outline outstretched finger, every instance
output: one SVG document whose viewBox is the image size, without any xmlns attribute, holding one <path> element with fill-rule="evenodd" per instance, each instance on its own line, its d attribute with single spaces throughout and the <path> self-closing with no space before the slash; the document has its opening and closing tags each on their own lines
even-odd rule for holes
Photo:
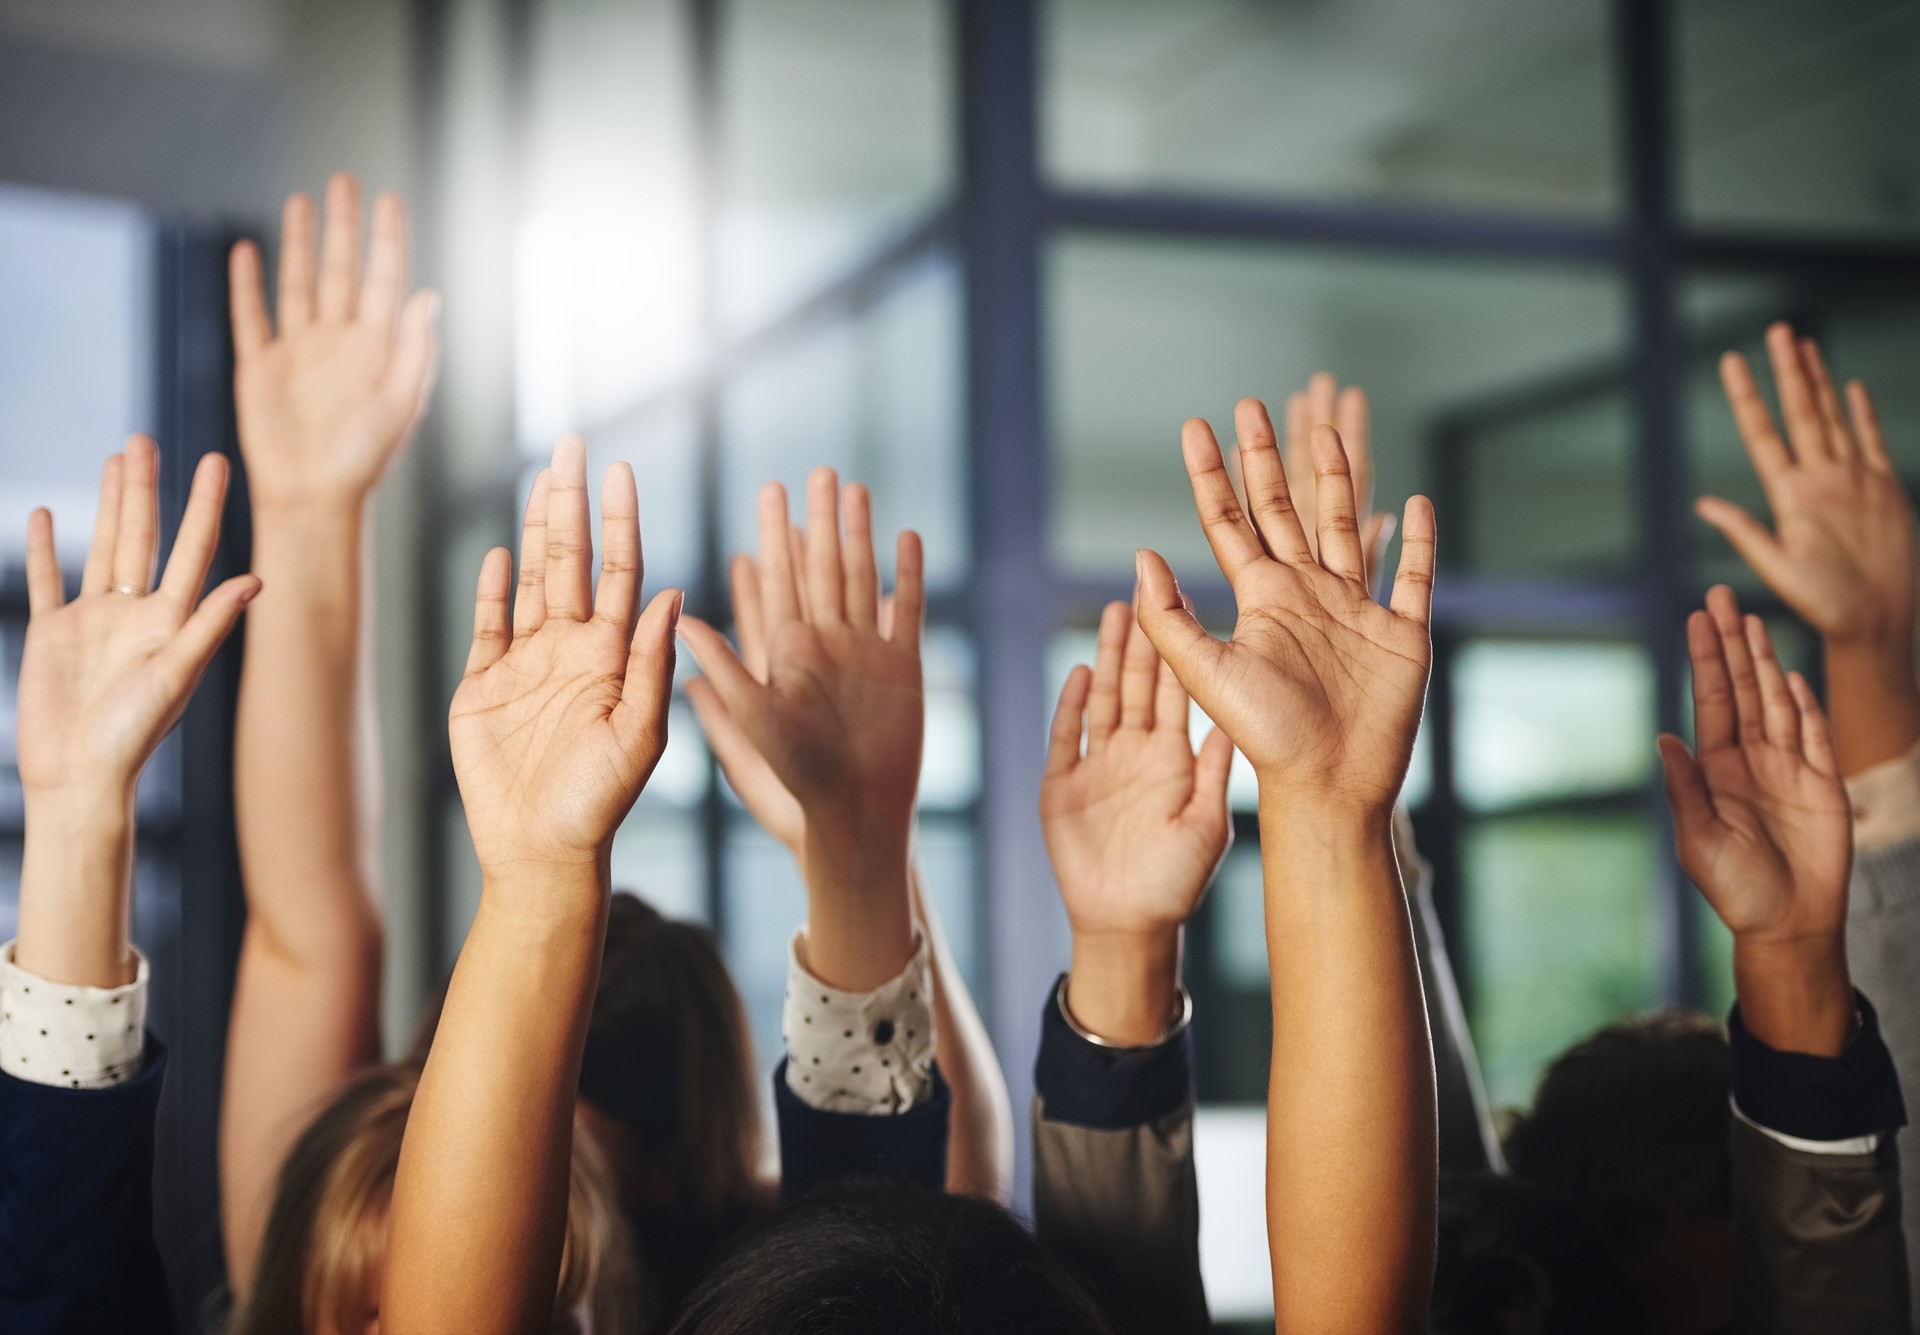
<svg viewBox="0 0 1920 1335">
<path fill-rule="evenodd" d="M 619 704 L 614 707 L 609 722 L 630 757 L 647 765 L 647 772 L 639 776 L 642 787 L 667 742 L 668 716 L 676 658 L 676 634 L 684 599 L 682 590 L 668 589 L 655 596 L 639 617 L 631 639 Z"/>
<path fill-rule="evenodd" d="M 1868 389 L 1862 382 L 1855 380 L 1847 384 L 1847 396 L 1855 433 L 1860 443 L 1863 458 L 1870 467 L 1882 472 L 1891 473 L 1893 469 L 1886 445 L 1882 424 Z"/>
<path fill-rule="evenodd" d="M 1155 689 L 1153 725 L 1156 729 L 1185 734 L 1188 729 L 1190 710 L 1189 697 L 1170 666 L 1155 653 Z M 1135 616 L 1136 630 L 1144 639 L 1145 631 L 1139 629 L 1137 611 Z M 1151 640 L 1146 644 L 1151 651 Z"/>
<path fill-rule="evenodd" d="M 1077 664 L 1071 670 L 1061 690 L 1051 726 L 1045 772 L 1049 776 L 1070 770 L 1080 760 L 1084 718 L 1087 708 L 1093 675 L 1084 664 Z"/>
<path fill-rule="evenodd" d="M 1137 618 L 1162 659 L 1173 668 L 1185 690 L 1206 705 L 1199 686 L 1218 670 L 1230 648 L 1207 632 L 1194 615 L 1164 558 L 1149 549 L 1142 549 L 1135 554 L 1139 593 Z"/>
<path fill-rule="evenodd" d="M 1133 606 L 1125 609 L 1125 636 L 1121 666 L 1120 725 L 1125 728 L 1147 730 L 1154 726 L 1156 694 L 1161 663 L 1144 631 L 1140 627 Z"/>
<path fill-rule="evenodd" d="M 54 539 L 53 520 L 50 511 L 41 506 L 30 513 L 27 529 L 26 562 L 30 617 L 57 610 L 65 603 L 63 579 L 59 567 Z"/>
<path fill-rule="evenodd" d="M 1696 740 L 1700 754 L 1705 755 L 1735 745 L 1738 729 L 1738 715 L 1720 631 L 1713 617 L 1707 611 L 1695 611 L 1688 617 L 1687 628 L 1689 653 L 1691 661 Z"/>
<path fill-rule="evenodd" d="M 838 623 L 845 619 L 844 584 L 839 527 L 839 486 L 836 472 L 829 468 L 821 467 L 813 470 L 808 480 L 808 521 L 806 567 L 806 594 L 810 617 L 818 624 Z"/>
<path fill-rule="evenodd" d="M 282 333 L 313 321 L 315 306 L 315 242 L 316 208 L 312 197 L 302 192 L 296 192 L 288 197 L 283 207 L 276 307 L 277 324 Z"/>
<path fill-rule="evenodd" d="M 760 685 L 723 634 L 704 620 L 690 615 L 681 615 L 678 620 L 678 634 L 687 645 L 701 671 L 729 711 L 738 713 L 748 706 Z"/>
<path fill-rule="evenodd" d="M 216 451 L 203 455 L 195 470 L 190 492 L 160 584 L 159 594 L 176 602 L 185 614 L 197 600 L 216 556 L 230 472 L 227 459 Z"/>
<path fill-rule="evenodd" d="M 1800 752 L 1810 766 L 1824 777 L 1836 779 L 1841 776 L 1831 725 L 1810 684 L 1802 674 L 1796 671 L 1788 675 L 1789 689 L 1797 708 L 1800 726 Z"/>
<path fill-rule="evenodd" d="M 1403 513 L 1400 558 L 1388 604 L 1393 612 L 1422 626 L 1430 625 L 1437 549 L 1437 524 L 1431 501 L 1423 496 L 1413 496 L 1407 501 Z"/>
<path fill-rule="evenodd" d="M 1749 364 L 1740 354 L 1730 351 L 1722 355 L 1720 366 L 1722 383 L 1735 419 L 1736 426 L 1753 465 L 1763 484 L 1770 484 L 1781 474 L 1793 466 L 1794 458 L 1777 429 L 1771 412 L 1762 396 Z"/>
<path fill-rule="evenodd" d="M 149 589 L 153 571 L 158 533 L 158 448 L 150 437 L 134 436 L 125 447 L 124 484 L 112 568 L 112 582 L 118 588 L 144 593 Z"/>
<path fill-rule="evenodd" d="M 759 566 L 762 581 L 761 600 L 769 643 L 781 627 L 800 619 L 800 606 L 796 587 L 794 550 L 790 533 L 787 496 L 784 486 L 771 481 L 761 489 L 758 504 L 760 541 Z"/>
<path fill-rule="evenodd" d="M 265 302 L 261 257 L 257 246 L 250 240 L 242 240 L 233 246 L 229 259 L 229 291 L 230 313 L 236 360 L 244 361 L 264 348 L 271 340 L 271 327 Z"/>
<path fill-rule="evenodd" d="M 632 632 L 643 573 L 643 558 L 635 476 L 631 465 L 623 460 L 610 464 L 602 480 L 601 507 L 602 560 L 593 613 L 594 617 L 618 628 L 623 636 Z"/>
<path fill-rule="evenodd" d="M 1291 495 L 1289 478 L 1278 448 L 1271 420 L 1263 402 L 1248 397 L 1236 404 L 1235 423 L 1242 469 L 1253 526 L 1265 553 L 1277 560 L 1299 562 L 1312 559 L 1312 550 L 1305 536 Z"/>
<path fill-rule="evenodd" d="M 1248 565 L 1265 557 L 1264 549 L 1241 505 L 1210 426 L 1197 418 L 1187 420 L 1182 429 L 1182 452 L 1200 522 L 1218 564 L 1230 580 Z"/>
<path fill-rule="evenodd" d="M 1717 629 L 1733 692 L 1735 734 L 1740 744 L 1757 744 L 1765 739 L 1765 725 L 1758 678 L 1748 646 L 1737 599 L 1729 587 L 1720 584 L 1709 590 L 1706 607 Z"/>
<path fill-rule="evenodd" d="M 384 191 L 375 200 L 372 212 L 370 249 L 358 304 L 358 318 L 369 325 L 388 328 L 396 318 L 404 299 L 408 272 L 408 230 L 405 206 L 398 195 Z"/>
<path fill-rule="evenodd" d="M 1662 761 L 1664 787 L 1674 821 L 1677 846 L 1683 863 L 1689 862 L 1701 842 L 1719 821 L 1703 771 L 1698 761 L 1679 738 L 1664 733 L 1657 741 Z"/>
<path fill-rule="evenodd" d="M 362 206 L 360 187 L 356 178 L 346 172 L 337 172 L 329 179 L 325 200 L 325 222 L 322 240 L 317 305 L 318 316 L 322 321 L 339 322 L 353 318 L 356 303 Z"/>
<path fill-rule="evenodd" d="M 1836 457 L 1844 461 L 1853 461 L 1859 458 L 1859 449 L 1817 343 L 1808 337 L 1799 341 L 1800 356 L 1811 384 L 1815 404 L 1824 424 L 1824 433 Z"/>
<path fill-rule="evenodd" d="M 1743 630 L 1748 651 L 1753 660 L 1761 699 L 1763 728 L 1768 742 L 1777 748 L 1799 752 L 1800 730 L 1798 712 L 1787 685 L 1785 674 L 1763 622 L 1759 617 L 1749 614 L 1743 618 Z"/>
<path fill-rule="evenodd" d="M 1087 747 L 1089 756 L 1102 750 L 1120 721 L 1122 664 L 1129 627 L 1134 618 L 1127 604 L 1116 601 L 1105 606 L 1099 626 L 1088 708 L 1087 731 Z"/>
<path fill-rule="evenodd" d="M 509 601 L 513 578 L 512 555 L 504 546 L 489 550 L 483 560 L 476 586 L 473 635 L 463 675 L 470 676 L 488 669 L 506 654 L 512 643 Z"/>
<path fill-rule="evenodd" d="M 1797 572 L 1795 562 L 1772 531 L 1744 509 L 1719 497 L 1703 496 L 1696 501 L 1694 508 L 1699 517 L 1722 534 L 1739 555 L 1770 587 L 1778 589 L 1792 586 Z"/>
<path fill-rule="evenodd" d="M 261 590 L 261 580 L 252 574 L 243 574 L 228 579 L 211 591 L 154 660 L 154 667 L 159 677 L 183 704 L 246 607 Z"/>
<path fill-rule="evenodd" d="M 552 457 L 547 503 L 546 596 L 547 617 L 583 622 L 592 614 L 591 571 L 592 547 L 590 501 L 587 480 L 585 443 L 578 435 L 567 435 L 557 443 Z"/>
<path fill-rule="evenodd" d="M 892 624 L 889 635 L 889 641 L 909 648 L 918 654 L 924 627 L 925 609 L 924 554 L 921 537 L 914 529 L 902 530 L 897 540 L 895 584 L 892 602 Z"/>
<path fill-rule="evenodd" d="M 545 623 L 546 613 L 547 504 L 553 470 L 544 467 L 535 477 L 524 514 L 520 556 L 520 574 L 513 612 L 513 632 L 516 638 L 535 632 Z"/>
<path fill-rule="evenodd" d="M 872 629 L 877 625 L 879 596 L 877 565 L 873 546 L 871 497 L 866 486 L 852 483 L 843 490 L 842 505 L 846 534 L 841 553 L 845 593 L 845 615 L 851 624 L 862 629 Z"/>
<path fill-rule="evenodd" d="M 1834 444 L 1827 437 L 1824 422 L 1817 407 L 1798 341 L 1791 327 L 1784 322 L 1776 322 L 1767 331 L 1766 344 L 1773 371 L 1783 419 L 1797 459 L 1803 463 L 1831 460 L 1835 455 Z"/>
<path fill-rule="evenodd" d="M 1350 464 L 1337 430 L 1329 424 L 1315 425 L 1310 437 L 1315 459 L 1320 565 L 1331 573 L 1362 583 L 1365 578 L 1365 561 L 1358 530 L 1357 511 Z"/>
<path fill-rule="evenodd" d="M 124 493 L 125 460 L 123 454 L 115 454 L 107 459 L 103 466 L 94 528 L 89 553 L 84 566 L 81 587 L 83 595 L 109 592 L 113 582 L 114 557 L 120 525 L 120 511 Z"/>
<path fill-rule="evenodd" d="M 1364 515 L 1371 514 L 1374 475 L 1370 439 L 1370 410 L 1365 392 L 1359 386 L 1349 386 L 1340 392 L 1333 421 L 1339 431 L 1351 464 L 1354 491 L 1359 512 Z"/>
<path fill-rule="evenodd" d="M 729 576 L 735 633 L 739 642 L 741 658 L 754 677 L 764 683 L 767 678 L 767 651 L 760 588 L 761 575 L 757 564 L 751 556 L 741 553 L 735 555 L 729 563 Z"/>
<path fill-rule="evenodd" d="M 1293 507 L 1300 517 L 1304 538 L 1308 544 L 1311 558 L 1317 560 L 1317 534 L 1313 529 L 1312 518 L 1317 512 L 1312 456 L 1309 438 L 1314 421 L 1309 396 L 1306 392 L 1296 392 L 1288 396 L 1286 438 L 1282 461 Z"/>
<path fill-rule="evenodd" d="M 401 310 L 392 356 L 379 388 L 380 397 L 399 434 L 410 435 L 425 412 L 439 365 L 439 341 L 438 324 L 442 304 L 439 292 L 425 288 L 409 297 Z"/>
</svg>

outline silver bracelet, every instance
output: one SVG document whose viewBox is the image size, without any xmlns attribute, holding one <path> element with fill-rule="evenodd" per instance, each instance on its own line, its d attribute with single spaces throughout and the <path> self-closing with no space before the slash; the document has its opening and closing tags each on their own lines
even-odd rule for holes
<svg viewBox="0 0 1920 1335">
<path fill-rule="evenodd" d="M 1191 995 L 1183 984 L 1176 984 L 1176 1002 L 1175 1011 L 1160 1035 L 1147 1044 L 1133 1045 L 1116 1043 L 1101 1037 L 1084 1028 L 1074 1017 L 1068 1005 L 1067 994 L 1068 979 L 1063 975 L 1056 989 L 1056 1003 L 1063 1019 L 1076 1036 L 1096 1046 L 1117 1051 L 1143 1051 L 1163 1045 L 1190 1026 L 1193 1013 L 1193 1004 Z"/>
</svg>

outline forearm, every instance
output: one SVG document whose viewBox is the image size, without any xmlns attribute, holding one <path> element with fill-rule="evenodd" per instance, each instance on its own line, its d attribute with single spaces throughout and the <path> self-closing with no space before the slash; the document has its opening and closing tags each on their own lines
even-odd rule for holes
<svg viewBox="0 0 1920 1335">
<path fill-rule="evenodd" d="M 123 786 L 84 795 L 27 795 L 15 959 L 20 968 L 55 982 L 113 988 L 132 982 L 136 966 L 128 936 L 135 822 L 132 780 Z"/>
<path fill-rule="evenodd" d="M 298 962 L 351 960 L 377 949 L 378 918 L 369 884 L 362 760 L 372 721 L 362 716 L 363 514 L 359 503 L 345 502 L 273 508 L 258 515 L 253 569 L 273 585 L 252 607 L 239 695 L 235 768 L 237 828 L 251 922 L 261 929 L 257 942 Z"/>
<path fill-rule="evenodd" d="M 1855 1016 L 1854 994 L 1843 935 L 1776 944 L 1734 938 L 1734 976 L 1742 1021 L 1750 1033 L 1773 1050 L 1837 1058 L 1852 1039 Z"/>
<path fill-rule="evenodd" d="M 1899 627 L 1868 642 L 1825 642 L 1826 688 L 1837 754 L 1843 775 L 1851 777 L 1908 753 L 1920 740 L 1920 686 L 1916 682 L 1911 627 Z"/>
<path fill-rule="evenodd" d="M 870 991 L 898 975 L 911 957 L 913 948 L 908 836 L 905 822 L 880 821 L 862 825 L 837 826 L 817 819 L 809 812 L 800 861 L 808 893 L 807 961 L 812 973 L 833 987 L 850 992 Z"/>
<path fill-rule="evenodd" d="M 1420 1329 L 1425 1318 L 1435 1247 L 1436 1148 L 1435 1095 L 1430 1046 L 1405 897 L 1395 867 L 1387 812 L 1349 813 L 1282 801 L 1262 792 L 1261 833 L 1272 985 L 1273 1043 L 1268 1119 L 1268 1218 L 1279 1329 L 1374 1332 Z"/>
<path fill-rule="evenodd" d="M 408 1123 L 395 1183 L 381 1325 L 386 1331 L 539 1332 L 549 1328 L 566 1227 L 573 1113 L 581 1056 L 605 931 L 606 867 L 545 875 L 539 885 L 513 892 L 519 902 L 576 905 L 572 912 L 517 913 L 502 906 L 501 885 L 489 883 L 458 962 Z"/>
<path fill-rule="evenodd" d="M 936 1059 L 950 1089 L 953 1110 L 946 1186 L 951 1193 L 973 1195 L 1004 1203 L 1011 1198 L 1014 1135 L 1010 1097 L 992 1042 L 949 946 L 941 921 L 924 887 L 917 862 L 909 869 L 914 912 L 928 940 L 936 1039 Z"/>
</svg>

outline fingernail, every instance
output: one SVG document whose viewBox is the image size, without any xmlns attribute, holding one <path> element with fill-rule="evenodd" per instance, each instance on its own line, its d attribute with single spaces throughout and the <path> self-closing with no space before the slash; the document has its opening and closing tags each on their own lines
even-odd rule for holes
<svg viewBox="0 0 1920 1335">
<path fill-rule="evenodd" d="M 670 631 L 677 635 L 684 605 L 684 591 L 677 591 L 670 610 Z"/>
<path fill-rule="evenodd" d="M 239 600 L 240 606 L 244 607 L 253 601 L 262 590 L 264 584 L 256 583 L 255 585 L 243 591 Z"/>
</svg>

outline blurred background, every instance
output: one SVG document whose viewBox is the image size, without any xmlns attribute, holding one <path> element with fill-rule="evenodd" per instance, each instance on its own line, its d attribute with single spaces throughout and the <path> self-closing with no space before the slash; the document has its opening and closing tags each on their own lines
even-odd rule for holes
<svg viewBox="0 0 1920 1335">
<path fill-rule="evenodd" d="M 510 540 L 530 476 L 563 430 L 637 467 L 650 585 L 685 584 L 692 608 L 725 621 L 723 561 L 752 539 L 755 488 L 826 462 L 874 487 L 879 524 L 925 534 L 932 596 L 921 857 L 996 1037 L 1024 1124 L 1040 1006 L 1067 944 L 1034 811 L 1047 710 L 1107 599 L 1129 595 L 1133 547 L 1158 546 L 1220 629 L 1232 606 L 1194 521 L 1176 444 L 1184 416 L 1228 426 L 1236 396 L 1280 398 L 1323 368 L 1370 390 L 1381 504 L 1427 489 L 1439 504 L 1443 565 L 1430 708 L 1408 793 L 1493 1099 L 1522 1104 L 1546 1059 L 1610 1017 L 1668 1003 L 1725 1006 L 1725 941 L 1676 871 L 1653 781 L 1655 731 L 1684 725 L 1683 613 L 1715 578 L 1759 590 L 1688 505 L 1703 490 L 1761 503 L 1713 375 L 1720 349 L 1756 350 L 1766 320 L 1791 317 L 1876 392 L 1902 468 L 1920 469 L 1920 2 L 1767 0 L 477 0 L 0 0 L 0 703 L 9 708 L 25 613 L 20 553 L 29 506 L 47 502 L 77 563 L 100 461 L 135 429 L 161 438 L 176 510 L 194 455 L 232 445 L 223 252 L 240 235 L 271 243 L 280 198 L 344 166 L 412 204 L 418 279 L 444 290 L 446 359 L 432 417 L 379 501 L 378 658 L 384 753 L 389 1035 L 399 1036 L 455 956 L 478 891 L 443 734 L 482 551 Z M 213 675 L 144 787 L 137 937 L 154 961 L 154 1022 L 175 1053 L 160 1153 L 162 1234 L 184 1295 L 200 1294 L 217 1267 L 211 1137 L 240 898 L 230 844 L 231 656 Z M 1255 1324 L 1269 1311 L 1258 1164 L 1268 1036 L 1252 784 L 1239 783 L 1240 838 L 1188 940 L 1187 977 L 1198 1002 L 1203 1240 L 1216 1313 Z M 734 802 L 679 705 L 669 753 L 615 846 L 616 881 L 719 933 L 773 1065 L 786 940 L 803 907 L 795 870 Z M 20 819 L 17 779 L 0 774 L 0 929 L 11 929 Z M 1817 672 L 1809 636 L 1776 614 L 1789 656 Z M 245 564 L 245 503 L 236 499 L 226 559 Z"/>
</svg>

